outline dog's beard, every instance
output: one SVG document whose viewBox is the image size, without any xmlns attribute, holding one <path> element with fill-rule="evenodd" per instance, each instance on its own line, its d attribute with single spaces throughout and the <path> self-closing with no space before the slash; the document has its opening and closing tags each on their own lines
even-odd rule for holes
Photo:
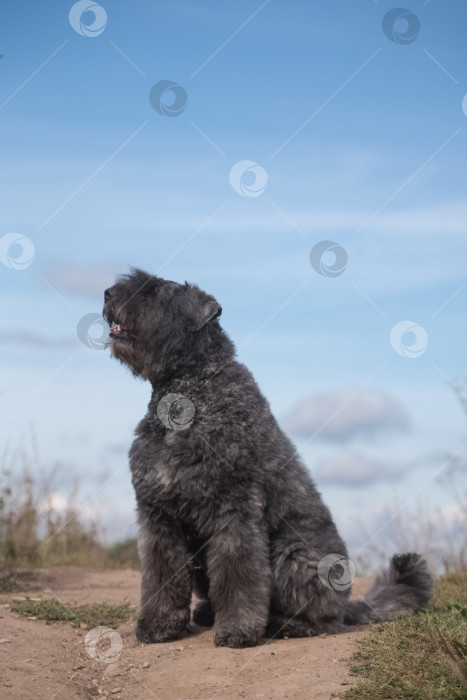
<svg viewBox="0 0 467 700">
<path fill-rule="evenodd" d="M 146 374 L 144 370 L 145 362 L 147 358 L 145 353 L 141 351 L 131 337 L 125 338 L 119 334 L 110 334 L 108 345 L 110 349 L 111 356 L 128 366 L 135 376 L 146 378 Z"/>
</svg>

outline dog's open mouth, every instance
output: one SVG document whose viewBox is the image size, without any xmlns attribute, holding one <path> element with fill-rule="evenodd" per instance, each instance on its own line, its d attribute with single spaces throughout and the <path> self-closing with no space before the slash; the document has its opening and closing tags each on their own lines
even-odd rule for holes
<svg viewBox="0 0 467 700">
<path fill-rule="evenodd" d="M 134 333 L 127 328 L 122 326 L 117 323 L 111 325 L 109 334 L 113 338 L 117 338 L 125 340 L 130 340 L 130 338 L 134 337 Z"/>
</svg>

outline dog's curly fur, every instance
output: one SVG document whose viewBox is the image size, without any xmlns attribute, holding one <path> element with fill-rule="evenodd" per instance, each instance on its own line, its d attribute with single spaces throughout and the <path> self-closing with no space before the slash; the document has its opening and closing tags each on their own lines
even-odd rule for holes
<svg viewBox="0 0 467 700">
<path fill-rule="evenodd" d="M 178 639 L 186 633 L 190 620 L 190 605 L 193 589 L 200 600 L 193 614 L 195 623 L 214 626 L 214 644 L 239 647 L 257 644 L 265 636 L 303 636 L 340 632 L 357 623 L 387 620 L 425 608 L 432 594 L 432 580 L 425 563 L 417 553 L 393 556 L 389 569 L 377 580 L 364 602 L 349 602 L 350 586 L 331 585 L 319 577 L 319 565 L 327 555 L 336 553 L 345 561 L 347 549 L 309 474 L 292 445 L 278 425 L 248 368 L 234 360 L 234 346 L 217 321 L 222 309 L 216 300 L 194 285 L 170 282 L 136 269 L 105 291 L 104 316 L 112 326 L 110 334 L 111 353 L 138 376 L 151 382 L 153 391 L 146 415 L 139 425 L 129 454 L 140 528 L 138 545 L 142 569 L 142 605 L 136 632 L 138 640 L 148 643 Z M 338 563 L 330 580 L 343 576 Z"/>
</svg>

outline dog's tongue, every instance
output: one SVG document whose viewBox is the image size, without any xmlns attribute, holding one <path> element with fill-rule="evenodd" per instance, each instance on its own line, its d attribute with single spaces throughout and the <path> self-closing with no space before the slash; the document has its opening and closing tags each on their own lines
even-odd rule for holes
<svg viewBox="0 0 467 700">
<path fill-rule="evenodd" d="M 121 331 L 121 327 L 119 324 L 115 324 L 110 328 L 110 332 L 113 333 L 118 333 Z"/>
</svg>

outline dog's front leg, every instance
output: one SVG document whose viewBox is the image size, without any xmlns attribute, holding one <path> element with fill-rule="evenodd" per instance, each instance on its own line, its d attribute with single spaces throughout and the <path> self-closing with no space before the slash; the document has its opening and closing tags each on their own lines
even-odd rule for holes
<svg viewBox="0 0 467 700">
<path fill-rule="evenodd" d="M 215 535 L 211 537 L 208 547 L 207 565 L 210 584 L 209 595 L 215 613 L 214 632 L 214 641 L 217 646 L 241 647 L 256 645 L 264 634 L 267 622 L 270 598 L 271 580 L 268 551 L 267 536 L 255 525 L 238 516 L 226 516 L 224 524 L 219 524 Z"/>
<path fill-rule="evenodd" d="M 136 630 L 137 639 L 141 642 L 148 643 L 163 642 L 178 639 L 186 633 L 190 619 L 191 579 L 188 554 L 185 546 L 177 532 L 176 526 L 172 528 L 166 522 L 145 522 L 141 524 L 138 540 L 138 548 L 142 571 L 141 608 Z"/>
</svg>

